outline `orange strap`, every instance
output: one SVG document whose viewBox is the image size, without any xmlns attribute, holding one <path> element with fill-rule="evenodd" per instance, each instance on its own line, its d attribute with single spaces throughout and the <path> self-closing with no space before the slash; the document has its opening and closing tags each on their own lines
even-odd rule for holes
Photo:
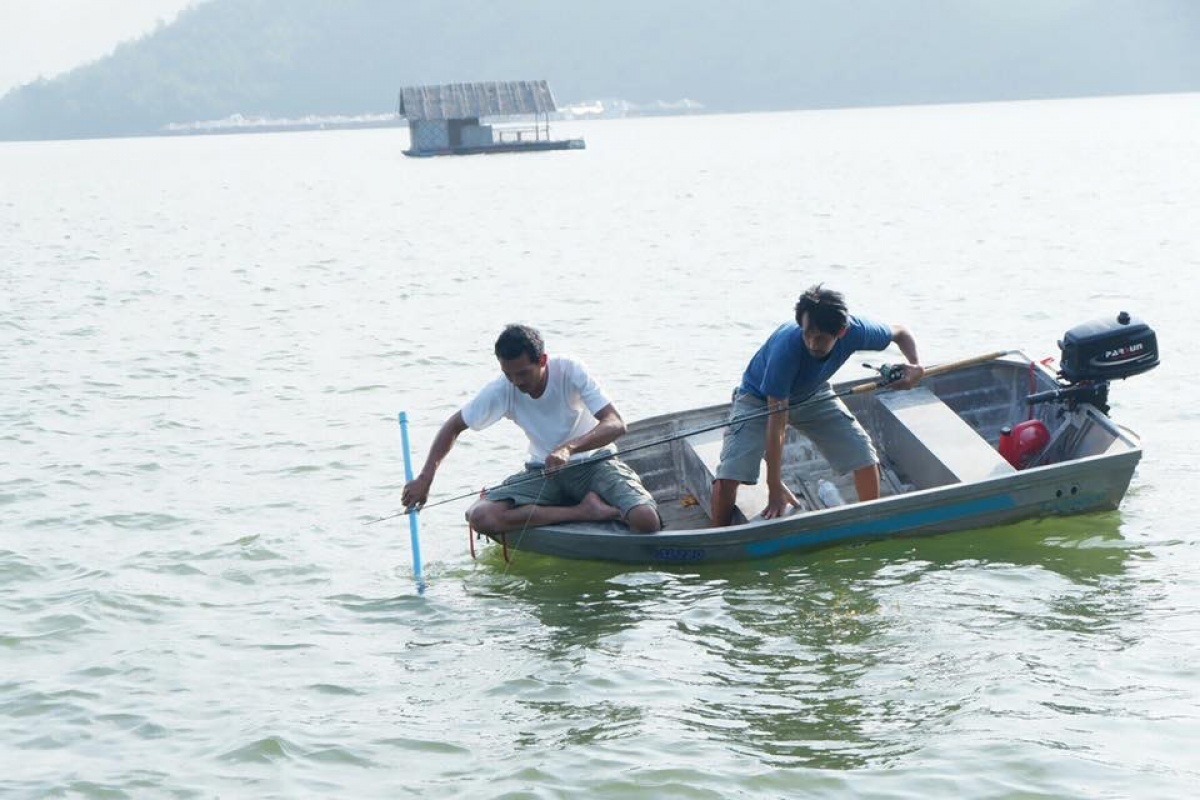
<svg viewBox="0 0 1200 800">
<path fill-rule="evenodd" d="M 474 529 L 468 516 L 468 535 L 469 549 L 473 560 L 477 560 L 477 555 L 475 545 L 475 541 L 481 536 Z M 503 551 L 503 556 L 506 564 L 511 562 L 506 532 L 499 535 Z M 487 488 L 485 487 L 480 490 L 479 496 L 482 500 L 486 495 Z"/>
<path fill-rule="evenodd" d="M 475 546 L 475 541 L 481 536 L 474 529 L 468 515 L 468 540 L 470 553 L 473 560 L 477 560 L 477 554 Z M 482 487 L 479 493 L 479 498 L 482 499 L 486 496 L 487 487 Z M 507 552 L 506 554 L 506 562 L 507 560 Z"/>
</svg>

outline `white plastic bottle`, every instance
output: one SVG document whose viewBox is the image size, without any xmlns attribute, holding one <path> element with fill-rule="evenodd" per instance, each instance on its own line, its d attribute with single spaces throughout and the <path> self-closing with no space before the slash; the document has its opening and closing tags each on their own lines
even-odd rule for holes
<svg viewBox="0 0 1200 800">
<path fill-rule="evenodd" d="M 824 506 L 828 508 L 843 505 L 844 501 L 836 486 L 830 481 L 825 479 L 821 479 L 818 484 L 818 496 Z"/>
</svg>

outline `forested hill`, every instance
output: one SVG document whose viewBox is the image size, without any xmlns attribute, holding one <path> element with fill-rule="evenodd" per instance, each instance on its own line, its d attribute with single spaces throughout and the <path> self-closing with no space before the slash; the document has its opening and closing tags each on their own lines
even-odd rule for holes
<svg viewBox="0 0 1200 800">
<path fill-rule="evenodd" d="M 1200 2 L 1193 0 L 495 0 L 207 0 L 142 39 L 122 45 L 112 55 L 59 77 L 20 87 L 0 98 L 0 140 L 151 134 L 169 124 L 241 115 L 275 117 L 384 113 L 394 110 L 401 85 L 545 78 L 561 104 L 616 97 L 637 103 L 688 98 L 715 112 L 995 100 L 1200 90 Z"/>
</svg>

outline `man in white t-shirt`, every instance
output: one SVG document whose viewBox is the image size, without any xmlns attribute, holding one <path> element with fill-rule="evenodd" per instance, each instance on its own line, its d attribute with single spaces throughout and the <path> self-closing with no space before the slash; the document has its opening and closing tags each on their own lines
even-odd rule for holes
<svg viewBox="0 0 1200 800">
<path fill-rule="evenodd" d="M 467 429 L 482 430 L 503 418 L 512 419 L 528 436 L 530 459 L 524 471 L 511 476 L 474 504 L 467 512 L 467 518 L 478 531 L 489 534 L 575 521 L 621 520 L 637 533 L 653 533 L 662 529 L 656 503 L 635 472 L 616 457 L 613 442 L 626 432 L 625 423 L 599 384 L 589 375 L 583 362 L 567 357 L 548 357 L 540 333 L 526 325 L 508 325 L 496 341 L 495 353 L 503 373 L 440 427 L 421 473 L 403 488 L 402 503 L 409 510 L 426 503 L 433 477 L 460 434 Z"/>
</svg>

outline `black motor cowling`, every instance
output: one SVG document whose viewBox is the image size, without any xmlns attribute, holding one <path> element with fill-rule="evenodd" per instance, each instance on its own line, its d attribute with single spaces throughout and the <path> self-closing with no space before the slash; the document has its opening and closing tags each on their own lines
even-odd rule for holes
<svg viewBox="0 0 1200 800">
<path fill-rule="evenodd" d="M 1063 380 L 1073 383 L 1122 379 L 1146 372 L 1160 364 L 1155 332 L 1145 323 L 1123 311 L 1114 318 L 1102 318 L 1078 325 L 1067 331 L 1062 340 L 1058 342 L 1061 353 L 1059 373 Z"/>
<path fill-rule="evenodd" d="M 1143 322 L 1122 311 L 1114 318 L 1102 318 L 1078 325 L 1068 331 L 1058 343 L 1061 354 L 1057 388 L 1030 395 L 1025 400 L 1031 404 L 1053 401 L 1066 403 L 1072 409 L 1085 402 L 1108 414 L 1108 392 L 1110 380 L 1121 379 L 1146 372 L 1159 364 L 1156 334 Z"/>
</svg>

